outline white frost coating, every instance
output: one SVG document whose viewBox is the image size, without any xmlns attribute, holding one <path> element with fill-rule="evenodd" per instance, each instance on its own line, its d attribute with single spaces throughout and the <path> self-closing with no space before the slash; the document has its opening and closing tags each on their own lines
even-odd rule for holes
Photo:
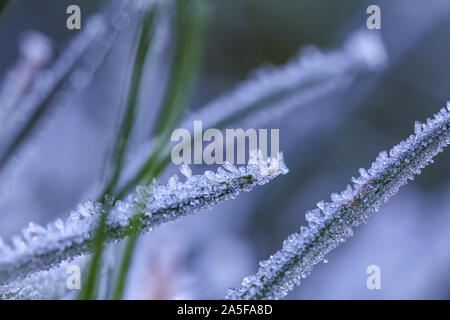
<svg viewBox="0 0 450 320">
<path fill-rule="evenodd" d="M 244 279 L 241 288 L 228 290 L 227 299 L 276 299 L 284 297 L 296 285 L 300 284 L 300 280 L 309 275 L 314 265 L 321 261 L 325 261 L 326 255 L 340 244 L 353 235 L 353 228 L 364 222 L 368 221 L 371 213 L 378 210 L 379 206 L 397 192 L 399 188 L 415 177 L 427 165 L 433 162 L 432 158 L 442 151 L 450 142 L 450 102 L 432 119 L 427 119 L 426 123 L 415 122 L 415 134 L 392 148 L 389 153 L 383 150 L 368 170 L 364 169 L 359 170 L 360 176 L 352 179 L 353 187 L 349 185 L 341 194 L 331 194 L 331 202 L 320 201 L 315 209 L 306 212 L 308 227 L 302 226 L 299 233 L 292 234 L 284 241 L 282 249 L 274 254 L 267 261 L 261 261 L 257 273 Z"/>
<path fill-rule="evenodd" d="M 167 185 L 158 185 L 155 180 L 151 185 L 137 187 L 136 192 L 123 201 L 117 201 L 114 206 L 109 212 L 106 221 L 105 232 L 109 242 L 121 240 L 133 231 L 142 232 L 150 231 L 160 224 L 186 216 L 224 200 L 233 199 L 241 192 L 251 190 L 257 185 L 263 185 L 277 176 L 288 172 L 281 153 L 277 157 L 264 160 L 260 151 L 253 150 L 247 167 L 236 167 L 227 163 L 216 172 L 207 171 L 202 175 L 192 175 L 190 168 L 186 166 L 181 166 L 180 170 L 187 180 L 181 183 L 177 175 L 170 178 Z M 91 252 L 93 237 L 101 215 L 107 210 L 99 203 L 93 203 L 88 201 L 77 208 L 64 223 L 60 218 L 44 227 L 31 223 L 28 227 L 23 229 L 22 234 L 12 237 L 11 245 L 4 243 L 0 238 L 0 283 L 6 283 L 26 276 L 32 272 L 46 270 L 61 262 L 83 254 Z"/>
<path fill-rule="evenodd" d="M 308 47 L 300 51 L 297 57 L 281 67 L 263 68 L 256 72 L 254 76 L 242 83 L 231 92 L 215 100 L 203 107 L 200 111 L 193 114 L 184 121 L 182 127 L 187 128 L 191 127 L 194 120 L 202 119 L 204 127 L 217 127 L 223 122 L 237 115 L 241 117 L 257 106 L 259 110 L 275 105 L 293 94 L 298 94 L 302 91 L 313 86 L 318 86 L 331 80 L 352 77 L 368 69 L 376 71 L 380 70 L 387 62 L 387 54 L 382 40 L 379 34 L 365 30 L 353 33 L 344 44 L 342 48 L 335 49 L 323 52 L 314 47 Z"/>
</svg>

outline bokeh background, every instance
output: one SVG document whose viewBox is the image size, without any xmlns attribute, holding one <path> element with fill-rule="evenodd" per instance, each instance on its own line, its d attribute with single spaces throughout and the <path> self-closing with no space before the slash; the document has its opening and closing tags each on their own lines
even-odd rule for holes
<svg viewBox="0 0 450 320">
<path fill-rule="evenodd" d="M 367 6 L 375 3 L 382 8 L 382 27 L 379 31 L 385 44 L 389 60 L 385 69 L 379 73 L 366 75 L 344 90 L 339 90 L 266 124 L 262 128 L 280 128 L 280 147 L 291 172 L 264 186 L 194 216 L 165 225 L 140 239 L 127 289 L 127 299 L 223 298 L 229 286 L 238 286 L 244 277 L 255 272 L 259 262 L 280 248 L 283 240 L 306 223 L 304 213 L 322 199 L 328 200 L 331 193 L 343 190 L 360 167 L 368 167 L 380 151 L 388 149 L 413 132 L 414 121 L 423 120 L 439 110 L 450 98 L 450 2 L 446 0 L 335 1 L 331 0 L 213 0 L 210 4 L 205 52 L 197 85 L 188 109 L 191 113 L 216 97 L 225 94 L 259 67 L 284 64 L 306 45 L 313 45 L 325 50 L 339 46 L 352 31 L 365 27 Z M 450 155 L 448 151 L 436 157 L 436 161 L 373 216 L 369 224 L 359 227 L 352 238 L 330 254 L 326 264 L 317 265 L 311 275 L 286 298 L 293 299 L 450 299 L 450 169 Z M 55 111 L 32 143 L 26 157 L 19 156 L 0 181 L 0 233 L 5 239 L 16 233 L 31 220 L 44 225 L 57 217 L 65 217 L 80 202 L 93 197 L 92 192 L 101 177 L 114 134 L 130 64 L 128 60 L 134 37 L 131 25 L 120 37 L 89 85 L 68 105 Z M 109 1 L 14 0 L 4 13 L 0 25 L 0 74 L 2 78 L 17 59 L 20 39 L 26 30 L 39 30 L 52 40 L 57 55 L 76 33 L 65 28 L 67 5 L 77 4 L 82 8 L 83 20 L 100 9 Z M 150 136 L 158 110 L 159 88 L 152 85 L 150 74 L 140 99 L 142 111 L 135 139 L 136 148 Z M 368 290 L 366 268 L 373 263 L 381 267 L 381 290 Z M 160 178 L 164 183 L 177 169 L 171 165 Z M 206 167 L 193 167 L 194 172 L 202 172 Z"/>
</svg>

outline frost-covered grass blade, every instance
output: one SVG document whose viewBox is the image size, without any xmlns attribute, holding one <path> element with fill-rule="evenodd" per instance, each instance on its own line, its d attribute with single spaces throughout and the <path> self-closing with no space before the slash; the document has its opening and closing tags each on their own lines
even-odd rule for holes
<svg viewBox="0 0 450 320">
<path fill-rule="evenodd" d="M 284 297 L 296 285 L 300 284 L 300 280 L 309 275 L 314 265 L 325 259 L 326 255 L 340 244 L 353 235 L 353 228 L 368 220 L 372 212 L 377 211 L 382 203 L 385 202 L 410 180 L 420 173 L 423 168 L 433 162 L 432 158 L 442 151 L 444 147 L 450 144 L 450 103 L 447 103 L 447 109 L 443 108 L 433 119 L 427 119 L 426 123 L 415 122 L 415 134 L 392 148 L 389 153 L 383 150 L 368 170 L 364 169 L 359 170 L 360 176 L 352 179 L 353 187 L 349 185 L 341 194 L 331 194 L 331 202 L 319 201 L 317 208 L 306 212 L 308 227 L 302 226 L 299 233 L 292 234 L 284 241 L 282 249 L 271 256 L 268 260 L 260 262 L 260 267 L 257 273 L 244 279 L 241 288 L 228 290 L 227 299 L 276 299 Z"/>
</svg>

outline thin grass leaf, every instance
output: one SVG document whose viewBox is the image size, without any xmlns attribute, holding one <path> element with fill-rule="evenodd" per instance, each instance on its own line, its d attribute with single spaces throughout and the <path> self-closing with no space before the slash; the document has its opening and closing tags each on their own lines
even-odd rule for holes
<svg viewBox="0 0 450 320">
<path fill-rule="evenodd" d="M 167 144 L 172 131 L 183 115 L 186 106 L 199 68 L 203 47 L 206 11 L 203 0 L 196 0 L 192 1 L 177 1 L 177 42 L 174 59 L 174 68 L 172 71 L 169 89 L 166 94 L 165 102 L 158 118 L 156 133 L 157 135 L 157 144 L 138 177 L 143 183 L 147 183 L 153 178 L 158 176 L 167 163 L 162 164 L 160 157 L 161 152 Z M 129 234 L 123 253 L 120 266 L 112 295 L 113 299 L 122 299 L 129 268 L 137 241 L 138 233 Z M 126 193 L 120 192 L 118 197 L 122 197 Z"/>
<path fill-rule="evenodd" d="M 155 8 L 149 8 L 147 13 L 143 20 L 142 26 L 140 29 L 140 33 L 132 75 L 132 79 L 128 96 L 126 110 L 119 134 L 113 152 L 113 173 L 101 197 L 103 198 L 112 193 L 115 189 L 121 173 L 124 159 L 132 129 L 135 122 L 137 104 L 143 72 L 145 62 L 147 57 L 154 31 L 154 22 Z M 95 282 L 99 271 L 95 269 L 97 265 L 95 262 L 100 260 L 104 243 L 97 245 L 97 250 L 92 258 L 92 269 L 89 270 L 92 274 L 90 281 Z M 127 262 L 122 262 L 122 267 L 120 268 L 119 275 L 120 282 L 118 288 L 124 288 L 121 284 L 126 278 L 126 271 L 128 267 L 124 270 L 124 266 L 127 266 Z M 134 239 L 128 242 L 125 250 L 129 250 L 131 245 L 132 247 L 136 241 L 136 236 L 132 236 Z M 105 220 L 102 220 L 99 227 L 99 234 L 102 234 L 105 222 Z M 80 295 L 79 298 L 83 299 L 90 298 L 88 295 Z M 105 236 L 98 240 L 103 242 L 107 239 Z M 133 251 L 130 251 L 125 257 L 131 256 Z M 120 289 L 115 288 L 114 292 L 120 291 Z M 92 288 L 96 283 L 88 285 Z"/>
<path fill-rule="evenodd" d="M 353 187 L 349 185 L 341 194 L 331 194 L 331 202 L 319 201 L 317 208 L 307 212 L 306 216 L 308 227 L 302 226 L 299 233 L 292 234 L 284 241 L 282 249 L 271 256 L 268 260 L 260 262 L 260 267 L 257 273 L 244 279 L 240 288 L 236 289 L 229 289 L 226 299 L 277 299 L 283 297 L 310 274 L 314 265 L 325 259 L 326 255 L 340 244 L 353 235 L 353 228 L 368 220 L 372 213 L 378 211 L 380 205 L 398 192 L 399 188 L 419 174 L 424 167 L 433 162 L 433 158 L 442 151 L 444 147 L 450 144 L 450 102 L 432 119 L 427 119 L 426 123 L 415 122 L 415 134 L 392 148 L 389 153 L 385 151 L 381 152 L 369 170 L 359 169 L 360 176 L 352 179 Z"/>
<path fill-rule="evenodd" d="M 284 164 L 282 153 L 277 157 L 264 160 L 261 153 L 254 150 L 251 154 L 248 166 L 237 168 L 229 163 L 215 173 L 207 171 L 202 175 L 192 175 L 188 166 L 183 165 L 180 170 L 186 178 L 186 182 L 180 182 L 178 176 L 173 176 L 166 185 L 158 185 L 155 180 L 150 186 L 139 186 L 134 194 L 129 196 L 123 201 L 118 200 L 107 216 L 105 226 L 106 242 L 114 242 L 123 239 L 132 234 L 148 232 L 163 223 L 193 214 L 224 200 L 233 199 L 242 192 L 250 191 L 257 185 L 264 185 L 281 174 L 289 172 Z M 104 211 L 104 204 L 89 202 L 79 205 L 77 210 L 72 213 L 65 223 L 60 219 L 50 224 L 45 228 L 32 223 L 19 235 L 12 237 L 11 245 L 7 244 L 0 240 L 0 285 L 24 277 L 33 272 L 50 269 L 63 261 L 85 254 L 92 253 L 95 247 L 94 237 Z"/>
<path fill-rule="evenodd" d="M 166 134 L 167 130 L 167 124 L 171 128 L 175 127 L 181 119 L 182 114 L 177 113 L 173 113 L 173 109 L 179 108 L 179 105 L 185 105 L 192 90 L 198 71 L 203 51 L 205 32 L 205 22 L 207 11 L 205 0 L 176 0 L 177 12 L 177 41 L 174 60 L 174 71 L 164 105 L 160 112 L 155 132 L 155 136 L 162 136 Z"/>
<path fill-rule="evenodd" d="M 115 280 L 114 287 L 112 291 L 112 299 L 119 300 L 123 299 L 124 292 L 128 276 L 128 274 L 131 263 L 134 253 L 138 238 L 138 234 L 132 234 L 127 238 L 121 259 L 120 267 L 119 267 L 117 276 Z M 138 225 L 138 221 L 132 221 L 131 224 L 136 231 Z"/>
</svg>

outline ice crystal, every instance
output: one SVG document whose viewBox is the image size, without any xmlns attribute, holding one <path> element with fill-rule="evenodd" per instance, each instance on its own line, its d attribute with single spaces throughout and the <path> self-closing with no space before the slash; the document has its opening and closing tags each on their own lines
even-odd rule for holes
<svg viewBox="0 0 450 320">
<path fill-rule="evenodd" d="M 185 181 L 180 181 L 177 175 L 170 178 L 167 185 L 158 185 L 155 179 L 149 186 L 138 186 L 135 193 L 130 195 L 124 201 L 118 200 L 108 214 L 106 221 L 105 231 L 109 242 L 118 241 L 130 234 L 136 232 L 142 233 L 148 231 L 161 224 L 170 221 L 189 215 L 227 199 L 234 199 L 240 192 L 252 190 L 256 185 L 263 185 L 277 176 L 288 172 L 281 153 L 275 158 L 264 159 L 260 151 L 252 150 L 247 167 L 237 168 L 230 164 L 218 169 L 215 173 L 208 171 L 202 175 L 193 175 L 188 166 L 181 166 L 180 171 L 185 177 Z M 25 276 L 35 271 L 48 269 L 62 261 L 68 260 L 74 257 L 91 252 L 94 234 L 101 216 L 106 211 L 102 204 L 88 201 L 81 205 L 74 211 L 70 215 L 65 223 L 60 218 L 44 227 L 31 223 L 23 229 L 22 234 L 12 237 L 11 244 L 6 244 L 0 238 L 0 283 L 5 283 Z"/>
<path fill-rule="evenodd" d="M 314 265 L 321 261 L 326 261 L 326 255 L 340 244 L 353 235 L 353 228 L 368 220 L 372 212 L 376 212 L 382 203 L 386 201 L 400 189 L 409 180 L 413 180 L 414 176 L 420 173 L 423 168 L 432 162 L 432 158 L 442 151 L 444 147 L 450 144 L 450 102 L 432 119 L 427 119 L 427 123 L 415 123 L 415 134 L 392 148 L 389 152 L 381 152 L 368 170 L 364 169 L 359 170 L 360 176 L 352 179 L 354 186 L 348 186 L 341 194 L 331 194 L 331 202 L 319 201 L 317 208 L 307 212 L 306 216 L 308 227 L 302 226 L 300 232 L 289 236 L 284 242 L 282 249 L 271 256 L 269 260 L 261 262 L 257 273 L 244 279 L 241 288 L 228 290 L 227 299 L 277 299 L 286 295 L 296 285 L 300 284 L 300 280 L 310 274 Z"/>
</svg>

